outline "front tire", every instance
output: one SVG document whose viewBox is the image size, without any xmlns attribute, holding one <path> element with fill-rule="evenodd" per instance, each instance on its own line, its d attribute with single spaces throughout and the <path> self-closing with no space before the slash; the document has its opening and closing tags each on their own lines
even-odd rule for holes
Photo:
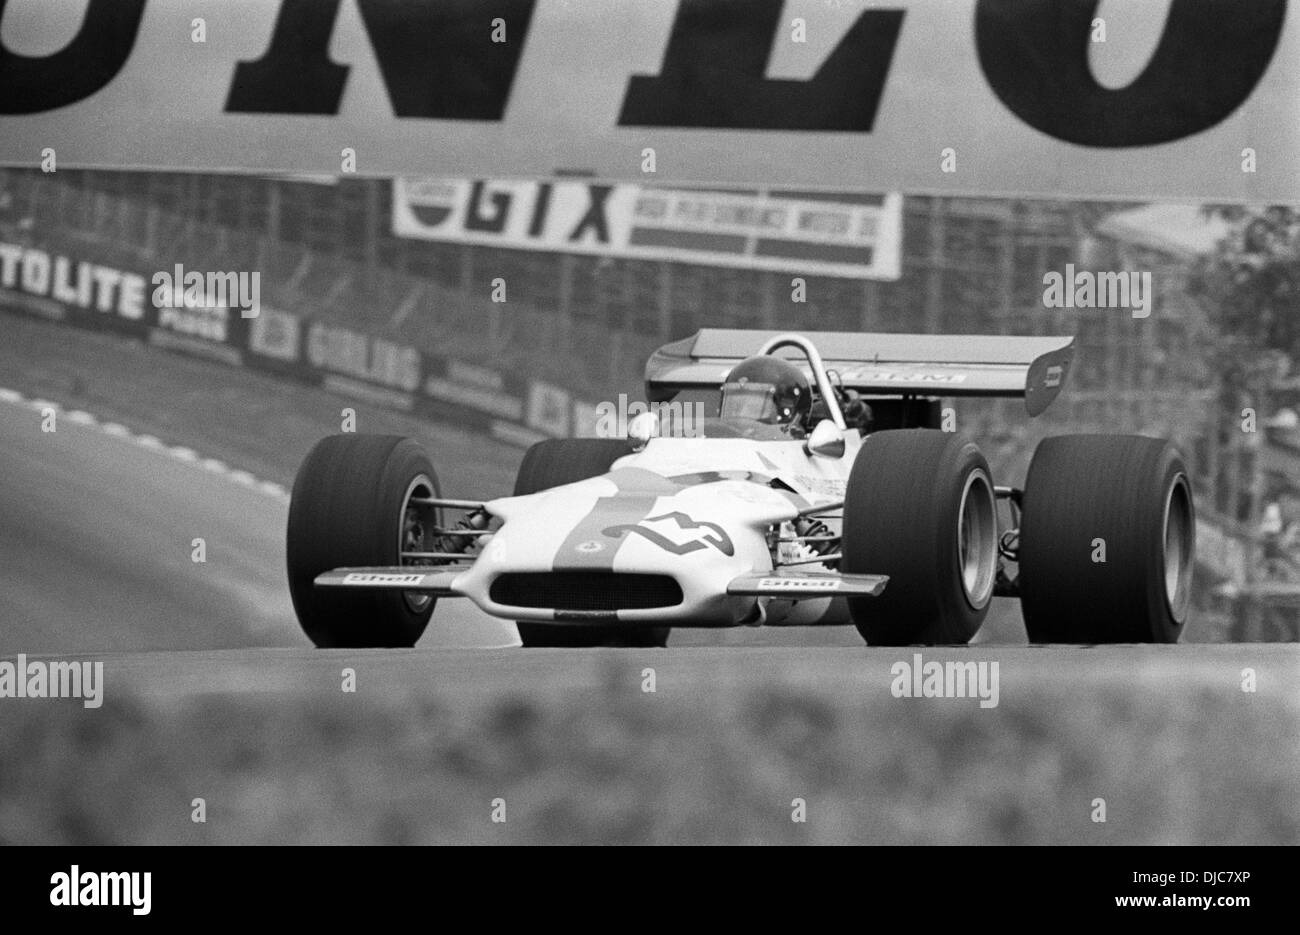
<svg viewBox="0 0 1300 935">
<path fill-rule="evenodd" d="M 1170 643 L 1178 641 L 1189 612 L 1195 538 L 1195 513 L 1186 465 L 1169 441 L 1139 436 L 1076 435 L 1047 438 L 1036 449 L 1026 480 L 1019 541 L 1019 582 L 1022 610 L 1029 639 L 1036 643 Z"/>
<path fill-rule="evenodd" d="M 608 472 L 614 461 L 631 452 L 626 442 L 618 439 L 551 439 L 535 443 L 526 453 L 517 475 L 514 496 L 520 496 L 595 477 Z M 669 627 L 611 628 L 516 622 L 523 646 L 583 648 L 598 647 L 664 647 L 670 632 Z"/>
<path fill-rule="evenodd" d="M 996 507 L 990 469 L 977 446 L 951 433 L 920 429 L 879 431 L 866 437 L 850 473 L 843 512 L 842 567 L 844 572 L 887 574 L 890 579 L 881 595 L 847 600 L 855 626 L 870 645 L 965 644 L 975 635 L 988 610 L 997 570 Z"/>
<path fill-rule="evenodd" d="M 308 454 L 295 479 L 289 510 L 286 553 L 291 597 L 301 627 L 315 646 L 325 648 L 412 647 L 424 631 L 437 600 L 425 594 L 392 591 L 354 591 L 316 588 L 313 581 L 321 572 L 344 566 L 400 566 L 401 541 L 410 523 L 408 500 L 413 496 L 440 497 L 438 480 L 428 456 L 415 441 L 397 436 L 342 434 L 323 438 Z"/>
</svg>

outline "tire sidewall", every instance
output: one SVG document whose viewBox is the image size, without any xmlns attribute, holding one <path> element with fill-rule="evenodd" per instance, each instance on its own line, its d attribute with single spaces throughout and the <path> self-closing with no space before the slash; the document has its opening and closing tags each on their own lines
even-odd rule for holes
<svg viewBox="0 0 1300 935">
<path fill-rule="evenodd" d="M 966 643 L 976 633 L 991 605 L 991 595 L 978 607 L 969 599 L 964 586 L 957 540 L 962 494 L 970 474 L 979 472 L 991 493 L 994 483 L 986 460 L 975 444 L 950 433 L 925 429 L 880 431 L 866 438 L 851 472 L 845 496 L 842 569 L 848 573 L 889 574 L 890 581 L 879 597 L 848 600 L 854 623 L 870 645 L 892 645 Z"/>
<path fill-rule="evenodd" d="M 1189 551 L 1195 556 L 1195 507 L 1186 465 L 1174 446 L 1165 440 L 1138 436 L 1076 435 L 1045 439 L 1035 452 L 1026 480 L 1021 525 L 1019 582 L 1026 629 L 1031 642 L 1072 644 L 1176 642 L 1186 626 L 1191 606 L 1184 606 L 1181 620 L 1175 617 L 1165 587 L 1165 509 L 1171 488 L 1181 477 L 1187 485 Z M 1099 538 L 1106 544 L 1106 562 L 1096 562 L 1094 556 Z"/>
<path fill-rule="evenodd" d="M 1164 577 L 1165 549 L 1165 507 L 1172 488 L 1180 476 L 1187 479 L 1186 468 L 1173 446 L 1167 446 L 1161 457 L 1158 471 L 1153 477 L 1151 496 L 1152 516 L 1149 526 L 1152 530 L 1144 549 L 1151 573 L 1149 577 L 1150 585 L 1147 589 L 1148 616 L 1152 623 L 1151 637 L 1154 642 L 1168 643 L 1176 641 L 1186 624 L 1191 602 L 1184 606 L 1182 620 L 1177 618 L 1168 598 Z M 1189 504 L 1192 514 L 1188 532 L 1192 537 L 1191 547 L 1194 556 L 1195 521 L 1194 504 L 1190 504 L 1190 486 L 1189 482 Z"/>
<path fill-rule="evenodd" d="M 436 605 L 435 599 L 419 610 L 410 607 L 403 591 L 352 591 L 316 588 L 313 582 L 319 573 L 340 567 L 400 565 L 399 540 L 406 493 L 415 478 L 427 477 L 435 497 L 441 494 L 438 478 L 426 453 L 413 440 L 389 436 L 339 435 L 323 438 L 309 453 L 297 475 L 291 497 L 286 538 L 286 553 L 291 596 L 300 624 L 313 643 L 320 648 L 412 647 L 424 630 Z"/>
</svg>

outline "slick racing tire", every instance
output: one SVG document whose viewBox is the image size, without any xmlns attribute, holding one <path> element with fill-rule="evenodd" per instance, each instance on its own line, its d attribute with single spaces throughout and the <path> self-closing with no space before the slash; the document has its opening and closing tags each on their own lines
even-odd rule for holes
<svg viewBox="0 0 1300 935">
<path fill-rule="evenodd" d="M 517 474 L 514 495 L 520 496 L 605 474 L 618 458 L 630 453 L 629 445 L 621 439 L 554 439 L 536 443 L 527 451 Z M 671 629 L 666 627 L 629 628 L 624 626 L 612 628 L 516 622 L 524 647 L 664 647 Z"/>
<path fill-rule="evenodd" d="M 866 437 L 850 473 L 843 512 L 842 571 L 889 575 L 889 581 L 880 596 L 847 599 L 853 622 L 869 645 L 964 644 L 976 633 L 988 610 L 998 567 L 998 544 L 994 488 L 987 462 L 976 446 L 954 434 L 933 430 L 881 430 Z"/>
<path fill-rule="evenodd" d="M 339 567 L 400 565 L 401 542 L 417 518 L 408 501 L 415 496 L 440 497 L 439 482 L 427 455 L 415 441 L 397 436 L 342 434 L 323 438 L 308 455 L 299 470 L 293 488 L 287 526 L 287 563 L 291 596 L 300 625 L 314 645 L 321 648 L 412 647 L 424 631 L 437 600 L 416 592 L 382 591 L 353 591 L 337 588 L 316 588 L 312 582 L 319 573 Z"/>
<path fill-rule="evenodd" d="M 1178 640 L 1188 616 L 1195 545 L 1195 513 L 1187 468 L 1175 448 L 1166 440 L 1137 436 L 1076 435 L 1047 438 L 1037 446 L 1026 478 L 1019 541 L 1019 582 L 1022 610 L 1029 639 L 1036 643 L 1170 643 Z"/>
</svg>

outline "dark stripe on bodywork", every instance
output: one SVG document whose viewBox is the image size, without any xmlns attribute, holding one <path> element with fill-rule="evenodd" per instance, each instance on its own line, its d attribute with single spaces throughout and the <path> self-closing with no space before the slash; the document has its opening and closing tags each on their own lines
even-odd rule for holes
<svg viewBox="0 0 1300 935">
<path fill-rule="evenodd" d="M 597 499 L 590 512 L 577 523 L 562 543 L 553 560 L 552 571 L 595 570 L 612 572 L 615 558 L 627 537 L 610 537 L 603 532 L 606 528 L 624 525 L 635 525 L 648 516 L 659 497 L 675 493 L 678 487 L 659 475 L 641 468 L 621 468 L 604 476 L 617 487 L 615 494 Z M 600 549 L 592 549 L 592 544 L 600 545 Z"/>
</svg>

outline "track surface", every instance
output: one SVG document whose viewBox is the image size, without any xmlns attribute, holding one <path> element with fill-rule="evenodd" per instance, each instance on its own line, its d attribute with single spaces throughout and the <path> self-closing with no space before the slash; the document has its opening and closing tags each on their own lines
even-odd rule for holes
<svg viewBox="0 0 1300 935">
<path fill-rule="evenodd" d="M 287 500 L 165 453 L 59 415 L 56 432 L 41 432 L 41 412 L 27 403 L 0 403 L 0 554 L 4 583 L 0 591 L 0 653 L 243 648 L 308 645 L 295 623 L 285 584 L 283 553 Z M 517 639 L 512 626 L 494 621 L 464 602 L 446 602 L 437 609 L 437 626 L 426 635 L 426 646 L 510 646 Z M 192 562 L 192 541 L 205 540 L 206 563 Z"/>
</svg>

